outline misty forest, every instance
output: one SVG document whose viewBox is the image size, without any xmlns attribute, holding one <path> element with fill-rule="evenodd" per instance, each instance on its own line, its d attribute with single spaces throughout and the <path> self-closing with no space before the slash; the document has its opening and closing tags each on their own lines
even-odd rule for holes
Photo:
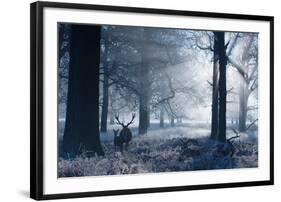
<svg viewBox="0 0 281 202">
<path fill-rule="evenodd" d="M 145 27 L 84 25 L 60 23 L 58 29 L 58 138 L 59 142 L 58 177 L 91 176 L 204 170 L 246 168 L 258 167 L 258 33 L 212 31 Z"/>
</svg>

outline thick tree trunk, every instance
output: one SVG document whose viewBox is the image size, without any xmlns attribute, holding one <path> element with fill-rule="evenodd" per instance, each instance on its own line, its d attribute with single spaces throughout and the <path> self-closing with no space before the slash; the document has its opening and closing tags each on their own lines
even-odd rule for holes
<svg viewBox="0 0 281 202">
<path fill-rule="evenodd" d="M 141 93 L 139 97 L 139 134 L 146 134 L 149 127 L 149 122 L 150 122 L 149 118 L 150 114 L 149 105 L 149 94 L 150 86 L 145 82 L 148 77 L 148 69 L 146 65 L 143 65 L 141 69 L 142 69 L 140 73 L 141 83 Z"/>
<path fill-rule="evenodd" d="M 63 149 L 65 156 L 73 158 L 85 150 L 90 157 L 91 156 L 96 153 L 100 156 L 104 154 L 100 141 L 99 130 L 99 74 L 100 52 L 100 34 L 101 30 L 99 26 L 72 25 L 71 30 L 71 41 L 70 62 L 69 73 L 68 88 L 67 103 L 66 122 L 63 140 Z"/>
<path fill-rule="evenodd" d="M 160 106 L 160 127 L 163 128 L 164 126 L 164 111 L 163 106 Z"/>
<path fill-rule="evenodd" d="M 150 95 L 150 88 L 151 88 L 149 80 L 149 65 L 148 63 L 150 55 L 149 54 L 149 46 L 146 44 L 141 44 L 141 58 L 142 56 L 141 63 L 141 68 L 139 68 L 138 77 L 139 75 L 140 85 L 139 106 L 139 134 L 146 134 L 149 126 L 150 124 L 150 111 L 149 107 Z M 143 35 L 143 40 L 144 42 L 149 39 L 149 34 L 147 30 L 144 30 Z"/>
<path fill-rule="evenodd" d="M 246 81 L 241 81 L 240 86 L 239 103 L 239 131 L 241 132 L 245 132 L 246 130 L 247 113 L 248 111 L 248 99 L 249 95 L 246 83 L 244 82 Z"/>
<path fill-rule="evenodd" d="M 219 86 L 218 88 L 219 80 L 219 58 L 218 43 L 218 39 L 217 34 L 214 33 L 214 44 L 213 69 L 213 77 L 212 96 L 212 111 L 211 130 L 211 137 L 212 139 L 216 139 L 218 135 L 218 121 L 219 123 L 218 116 L 219 111 L 218 102 L 218 96 Z"/>
<path fill-rule="evenodd" d="M 250 39 L 243 50 L 242 55 L 242 67 L 243 71 L 244 72 L 240 73 L 242 78 L 240 82 L 239 102 L 239 127 L 238 127 L 240 132 L 245 132 L 247 127 L 246 126 L 247 122 L 248 104 L 248 99 L 251 92 L 248 88 L 249 88 L 248 77 L 249 77 L 248 73 L 249 68 L 247 62 L 248 61 L 250 56 L 250 52 L 251 44 L 253 43 L 254 39 L 253 34 L 250 38 Z"/>
<path fill-rule="evenodd" d="M 218 140 L 222 142 L 225 142 L 226 138 L 226 95 L 227 97 L 226 88 L 226 64 L 227 64 L 225 48 L 225 36 L 224 32 L 215 32 L 215 36 L 218 38 L 218 42 L 219 62 L 219 75 L 220 73 L 219 80 L 219 125 L 218 136 Z"/>
</svg>

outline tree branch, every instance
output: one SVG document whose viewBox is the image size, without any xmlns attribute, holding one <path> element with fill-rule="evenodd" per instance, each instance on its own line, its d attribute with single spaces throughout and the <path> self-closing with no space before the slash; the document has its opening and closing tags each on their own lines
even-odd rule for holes
<svg viewBox="0 0 281 202">
<path fill-rule="evenodd" d="M 197 47 L 202 50 L 207 50 L 214 51 L 212 47 L 210 46 L 202 47 L 204 46 L 199 45 L 197 41 L 196 42 L 196 47 Z"/>
<path fill-rule="evenodd" d="M 228 50 L 226 54 L 228 56 L 230 56 L 232 54 L 232 50 L 233 50 L 237 41 L 240 36 L 239 37 L 239 33 L 237 33 L 235 37 L 233 43 L 232 41 L 231 45 Z"/>
<path fill-rule="evenodd" d="M 207 82 L 212 88 L 213 84 L 213 83 L 208 80 L 207 79 Z"/>
<path fill-rule="evenodd" d="M 255 119 L 246 129 L 246 131 L 255 124 L 256 121 L 258 121 L 258 119 Z"/>
<path fill-rule="evenodd" d="M 236 135 L 232 137 L 227 139 L 228 143 L 229 142 L 232 140 L 240 137 L 239 132 L 233 128 L 232 131 L 233 129 L 233 131 Z"/>
<path fill-rule="evenodd" d="M 230 93 L 231 93 L 231 91 L 235 88 L 233 87 L 232 87 L 225 92 Z"/>
<path fill-rule="evenodd" d="M 256 84 L 257 78 L 255 78 L 250 88 L 250 91 L 254 91 L 258 87 L 258 84 Z M 256 84 L 256 85 L 255 84 Z"/>
<path fill-rule="evenodd" d="M 246 82 L 245 73 L 245 72 L 242 67 L 229 57 L 227 56 L 226 56 L 228 61 L 229 61 L 231 65 L 237 69 L 237 70 L 245 80 Z"/>
</svg>

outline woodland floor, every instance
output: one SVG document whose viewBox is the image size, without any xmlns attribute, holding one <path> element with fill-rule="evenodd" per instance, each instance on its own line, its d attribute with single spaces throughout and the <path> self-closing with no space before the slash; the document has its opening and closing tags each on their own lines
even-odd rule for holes
<svg viewBox="0 0 281 202">
<path fill-rule="evenodd" d="M 248 133 L 241 133 L 239 138 L 233 140 L 229 143 L 223 144 L 209 139 L 209 129 L 198 126 L 190 125 L 186 125 L 161 129 L 152 128 L 147 134 L 142 136 L 134 135 L 127 151 L 121 152 L 115 152 L 112 140 L 113 136 L 110 132 L 101 134 L 102 145 L 105 153 L 104 157 L 99 156 L 88 158 L 81 155 L 71 160 L 59 158 L 58 165 L 58 173 L 59 177 L 87 176 L 112 175 L 144 173 L 173 172 L 180 171 L 208 170 L 221 169 L 246 168 L 254 168 L 258 166 L 258 144 L 255 131 L 251 131 Z M 228 138 L 236 135 L 230 130 L 227 131 Z M 136 134 L 134 127 L 132 132 Z"/>
</svg>

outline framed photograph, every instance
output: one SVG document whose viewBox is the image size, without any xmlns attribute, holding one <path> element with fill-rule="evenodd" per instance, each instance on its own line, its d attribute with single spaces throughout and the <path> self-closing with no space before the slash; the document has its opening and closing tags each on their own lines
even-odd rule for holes
<svg viewBox="0 0 281 202">
<path fill-rule="evenodd" d="M 265 16 L 139 8 L 50 2 L 36 2 L 31 4 L 31 190 L 31 198 L 37 200 L 127 194 L 193 190 L 264 185 L 273 185 L 273 105 L 273 37 L 274 17 Z"/>
</svg>

